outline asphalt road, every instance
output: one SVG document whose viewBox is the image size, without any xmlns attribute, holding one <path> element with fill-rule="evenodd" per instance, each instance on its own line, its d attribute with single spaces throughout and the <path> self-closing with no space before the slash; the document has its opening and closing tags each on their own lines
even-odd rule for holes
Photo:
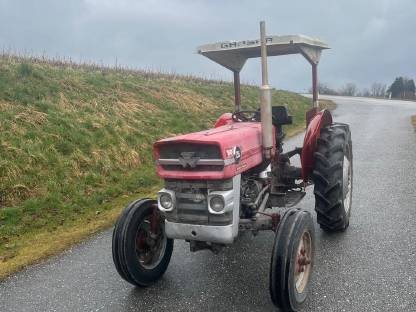
<svg viewBox="0 0 416 312">
<path fill-rule="evenodd" d="M 352 131 L 354 162 L 354 184 L 352 214 L 349 229 L 343 234 L 327 235 L 316 226 L 316 263 L 312 280 L 312 290 L 305 311 L 416 311 L 416 133 L 410 124 L 410 116 L 416 113 L 416 103 L 352 98 L 333 98 L 338 104 L 334 120 L 351 124 Z M 268 275 L 273 233 L 261 233 L 256 237 L 247 234 L 217 257 L 208 251 L 192 253 L 184 242 L 176 242 L 171 263 L 163 279 L 151 288 L 139 289 L 126 283 L 118 275 L 111 260 L 111 231 L 108 230 L 73 248 L 62 255 L 31 267 L 0 284 L 0 311 L 240 311 L 276 311 L 271 302 L 268 290 Z M 312 210 L 314 205 L 311 188 L 300 206 Z M 289 146 L 300 145 L 303 137 L 299 136 L 287 142 Z"/>
</svg>

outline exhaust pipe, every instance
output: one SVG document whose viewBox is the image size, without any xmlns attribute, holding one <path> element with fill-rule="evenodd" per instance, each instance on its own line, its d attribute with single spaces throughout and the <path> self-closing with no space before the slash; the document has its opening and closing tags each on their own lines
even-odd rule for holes
<svg viewBox="0 0 416 312">
<path fill-rule="evenodd" d="M 269 159 L 272 157 L 273 139 L 272 133 L 273 129 L 272 124 L 271 94 L 271 88 L 268 82 L 267 55 L 265 28 L 265 22 L 261 20 L 260 25 L 261 53 L 262 77 L 262 84 L 260 88 L 260 101 L 261 105 L 260 109 L 261 115 L 262 135 L 263 153 L 265 159 Z"/>
</svg>

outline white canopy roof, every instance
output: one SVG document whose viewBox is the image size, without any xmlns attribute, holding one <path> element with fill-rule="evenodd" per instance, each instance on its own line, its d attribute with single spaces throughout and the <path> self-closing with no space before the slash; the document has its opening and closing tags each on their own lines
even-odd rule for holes
<svg viewBox="0 0 416 312">
<path fill-rule="evenodd" d="M 227 41 L 199 46 L 196 51 L 217 63 L 233 71 L 240 71 L 248 58 L 255 58 L 261 56 L 260 39 L 254 39 L 256 40 Z M 309 62 L 318 64 L 322 49 L 329 49 L 328 45 L 320 40 L 302 35 L 286 35 L 282 36 L 266 36 L 267 56 L 273 56 L 295 54 L 302 54 Z"/>
</svg>

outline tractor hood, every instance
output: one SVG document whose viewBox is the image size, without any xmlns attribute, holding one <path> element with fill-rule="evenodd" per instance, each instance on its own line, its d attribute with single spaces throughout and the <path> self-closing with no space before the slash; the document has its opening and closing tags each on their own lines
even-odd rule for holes
<svg viewBox="0 0 416 312">
<path fill-rule="evenodd" d="M 165 179 L 188 179 L 192 180 L 205 179 L 228 179 L 242 172 L 261 164 L 263 160 L 262 153 L 262 147 L 261 122 L 231 122 L 233 123 L 207 130 L 178 136 L 157 141 L 154 145 L 154 154 L 156 161 L 158 175 Z"/>
</svg>

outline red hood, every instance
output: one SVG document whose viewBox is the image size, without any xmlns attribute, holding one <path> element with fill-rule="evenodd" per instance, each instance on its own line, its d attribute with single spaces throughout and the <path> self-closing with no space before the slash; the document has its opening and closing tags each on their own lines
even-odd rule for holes
<svg viewBox="0 0 416 312">
<path fill-rule="evenodd" d="M 260 164 L 263 160 L 262 155 L 262 145 L 261 122 L 238 122 L 203 131 L 178 136 L 157 141 L 154 145 L 154 154 L 157 161 L 159 158 L 159 147 L 165 144 L 188 143 L 210 145 L 215 145 L 219 147 L 223 160 L 229 160 L 224 166 L 223 171 L 198 171 L 197 167 L 193 171 L 181 170 L 166 170 L 159 164 L 157 164 L 157 172 L 159 176 L 163 178 L 180 179 L 227 179 Z M 235 155 L 231 152 L 237 148 L 241 151 L 241 158 L 234 162 Z"/>
</svg>

